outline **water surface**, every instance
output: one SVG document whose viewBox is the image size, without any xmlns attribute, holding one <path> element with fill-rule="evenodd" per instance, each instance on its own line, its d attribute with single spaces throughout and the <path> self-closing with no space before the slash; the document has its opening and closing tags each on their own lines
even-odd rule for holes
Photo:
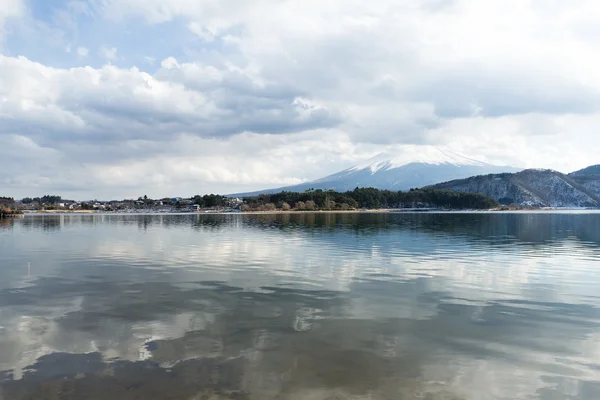
<svg viewBox="0 0 600 400">
<path fill-rule="evenodd" d="M 96 215 L 28 216 L 22 219 L 0 221 L 0 399 L 159 399 L 331 399 L 474 399 L 600 399 L 600 213 L 498 213 L 416 214 L 167 215 Z"/>
</svg>

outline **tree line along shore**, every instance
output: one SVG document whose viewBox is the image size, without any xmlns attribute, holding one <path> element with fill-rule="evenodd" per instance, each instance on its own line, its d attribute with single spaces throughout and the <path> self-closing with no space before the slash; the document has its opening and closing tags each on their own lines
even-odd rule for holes
<svg viewBox="0 0 600 400">
<path fill-rule="evenodd" d="M 477 210 L 497 208 L 498 204 L 495 200 L 483 195 L 475 193 L 467 193 L 430 189 L 414 189 L 405 192 L 374 189 L 375 188 L 357 188 L 352 191 L 340 192 L 321 190 L 310 190 L 303 192 L 282 192 L 270 194 L 263 194 L 256 196 L 244 198 L 244 202 L 241 206 L 241 211 L 275 211 L 280 210 L 284 211 L 293 210 L 303 211 L 320 210 L 345 210 L 368 209 L 372 210 L 387 209 L 434 208 L 445 209 L 472 209 Z"/>
<path fill-rule="evenodd" d="M 357 188 L 351 191 L 339 192 L 328 190 L 309 190 L 302 192 L 283 192 L 238 198 L 214 194 L 198 195 L 188 198 L 174 198 L 152 199 L 145 195 L 135 200 L 80 202 L 65 200 L 60 196 L 48 195 L 38 198 L 26 198 L 19 201 L 6 197 L 0 197 L 0 212 L 4 216 L 14 215 L 22 210 L 38 212 L 91 212 L 95 211 L 118 212 L 152 211 L 157 212 L 188 212 L 204 210 L 215 211 L 265 212 L 274 211 L 286 212 L 299 211 L 341 211 L 364 210 L 419 209 L 484 210 L 498 208 L 500 204 L 485 195 L 433 189 L 413 189 L 405 192 L 399 191 L 381 190 L 373 188 Z"/>
</svg>

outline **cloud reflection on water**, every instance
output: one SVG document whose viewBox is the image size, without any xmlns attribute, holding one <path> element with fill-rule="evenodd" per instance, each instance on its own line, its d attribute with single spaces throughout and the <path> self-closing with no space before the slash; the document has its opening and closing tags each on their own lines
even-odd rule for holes
<svg viewBox="0 0 600 400">
<path fill-rule="evenodd" d="M 487 214 L 337 215 L 300 215 L 240 216 L 141 216 L 27 217 L 0 233 L 4 283 L 0 292 L 0 367 L 10 379 L 1 384 L 7 399 L 35 399 L 45 387 L 60 388 L 67 399 L 106 384 L 105 398 L 131 398 L 153 392 L 198 398 L 211 391 L 227 398 L 327 398 L 336 394 L 350 398 L 407 398 L 464 399 L 555 398 L 598 399 L 599 313 L 596 294 L 600 282 L 593 272 L 599 261 L 600 215 L 491 215 Z M 25 259 L 32 263 L 33 276 L 23 277 Z M 81 369 L 82 360 L 94 370 Z"/>
</svg>

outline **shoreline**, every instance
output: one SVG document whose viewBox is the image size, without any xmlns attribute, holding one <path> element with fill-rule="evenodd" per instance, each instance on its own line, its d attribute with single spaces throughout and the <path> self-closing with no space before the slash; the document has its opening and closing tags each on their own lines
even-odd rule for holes
<svg viewBox="0 0 600 400">
<path fill-rule="evenodd" d="M 22 215 L 35 214 L 98 214 L 101 213 L 93 210 L 92 210 L 24 210 Z"/>
<path fill-rule="evenodd" d="M 0 213 L 0 218 L 3 219 L 16 218 L 23 217 L 24 215 L 24 213 L 17 212 L 19 213 Z"/>
<path fill-rule="evenodd" d="M 262 215 L 313 214 L 424 214 L 451 213 L 455 214 L 466 213 L 487 213 L 491 214 L 498 213 L 565 213 L 600 213 L 600 209 L 572 208 L 541 208 L 537 209 L 502 209 L 472 210 L 468 209 L 462 210 L 440 209 L 375 209 L 353 210 L 300 210 L 296 211 L 290 210 L 285 211 L 281 210 L 267 211 L 216 211 L 182 212 L 150 212 L 146 211 L 134 212 L 107 212 L 87 210 L 64 211 L 60 210 L 45 210 L 27 211 L 21 214 L 6 216 L 6 218 L 41 215 L 100 215 L 104 216 L 131 215 L 225 215 Z"/>
</svg>

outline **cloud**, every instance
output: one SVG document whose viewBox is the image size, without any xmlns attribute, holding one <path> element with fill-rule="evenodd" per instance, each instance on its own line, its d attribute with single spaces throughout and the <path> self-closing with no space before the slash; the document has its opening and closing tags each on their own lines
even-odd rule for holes
<svg viewBox="0 0 600 400">
<path fill-rule="evenodd" d="M 248 4 L 233 0 L 216 3 L 179 0 L 166 5 L 158 1 L 106 1 L 101 11 L 116 18 L 140 15 L 152 24 L 180 18 L 187 20 L 189 29 L 203 38 L 225 37 L 236 44 L 249 62 L 255 62 L 266 74 L 280 78 L 285 75 L 305 88 L 333 98 L 346 97 L 348 84 L 358 94 L 379 83 L 386 76 L 394 80 L 394 99 L 398 101 L 424 100 L 434 104 L 445 115 L 462 114 L 473 104 L 480 104 L 484 112 L 500 115 L 537 111 L 562 112 L 564 106 L 585 112 L 598 105 L 597 90 L 599 83 L 593 68 L 573 65 L 562 54 L 598 63 L 595 41 L 598 31 L 584 36 L 582 26 L 592 30 L 590 15 L 600 15 L 600 6 L 591 1 L 577 1 L 577 9 L 543 2 L 525 6 L 519 1 L 491 1 L 483 3 L 470 0 L 446 2 L 427 2 L 421 8 L 408 1 L 384 1 L 372 6 L 357 2 L 332 2 L 324 10 L 317 1 L 277 3 L 261 1 Z"/>
<path fill-rule="evenodd" d="M 5 27 L 7 22 L 8 21 L 13 18 L 19 17 L 23 15 L 25 11 L 25 5 L 23 0 L 0 0 L 0 50 L 2 49 L 2 45 Z"/>
<path fill-rule="evenodd" d="M 89 50 L 85 47 L 79 46 L 81 47 L 77 47 L 77 53 L 80 57 L 84 57 L 88 56 L 89 52 Z"/>
<path fill-rule="evenodd" d="M 76 45 L 77 54 L 59 56 L 33 50 L 20 57 L 19 31 L 8 36 L 7 49 L 0 58 L 0 142 L 15 135 L 58 153 L 80 170 L 97 171 L 112 169 L 125 185 L 142 184 L 143 176 L 160 176 L 162 191 L 186 189 L 192 182 L 207 190 L 253 186 L 257 188 L 321 177 L 380 151 L 391 151 L 401 144 L 442 144 L 487 161 L 522 166 L 543 166 L 568 171 L 599 162 L 591 149 L 598 135 L 594 127 L 600 115 L 599 32 L 595 22 L 600 15 L 600 5 L 592 1 L 578 0 L 574 3 L 466 0 L 413 2 L 384 0 L 376 3 L 331 1 L 325 7 L 322 2 L 222 1 L 101 0 L 57 6 L 50 19 L 35 21 L 35 27 Z M 329 147 L 315 146 L 310 159 L 299 149 L 318 138 Z M 239 151 L 235 146 L 255 147 L 251 143 L 260 143 L 259 158 Z M 283 165 L 269 154 L 287 153 L 291 161 Z M 38 2 L 31 2 L 32 15 L 39 15 Z M 172 166 L 184 159 L 188 169 Z M 71 180 L 83 187 L 85 178 Z M 151 34 L 154 46 L 145 46 Z M 165 36 L 169 43 L 158 50 Z M 198 152 L 188 158 L 188 149 Z"/>
<path fill-rule="evenodd" d="M 482 3 L 467 0 L 427 2 L 415 7 L 412 2 L 381 2 L 377 5 L 365 5 L 358 2 L 331 2 L 325 10 L 314 4 L 256 2 L 250 6 L 234 1 L 207 4 L 183 0 L 171 2 L 168 7 L 153 1 L 143 3 L 132 0 L 121 2 L 105 2 L 101 11 L 117 20 L 139 15 L 153 25 L 180 18 L 187 21 L 189 29 L 205 40 L 221 38 L 235 44 L 248 63 L 257 65 L 265 79 L 295 85 L 327 104 L 335 104 L 350 111 L 344 116 L 345 128 L 356 140 L 383 143 L 403 142 L 418 143 L 426 140 L 428 129 L 438 127 L 444 119 L 470 116 L 476 114 L 493 117 L 541 113 L 556 115 L 567 113 L 589 114 L 599 108 L 599 83 L 593 68 L 567 63 L 562 54 L 598 63 L 594 33 L 590 36 L 580 34 L 581 26 L 590 27 L 590 15 L 600 15 L 600 7 L 592 1 L 577 1 L 577 12 L 563 13 L 573 8 L 554 4 L 524 6 L 518 1 L 494 1 Z M 562 36 L 556 32 L 573 32 Z"/>
<path fill-rule="evenodd" d="M 109 65 L 96 69 L 90 67 L 67 69 L 50 68 L 22 57 L 14 58 L 0 56 L 0 69 L 3 77 L 0 93 L 7 98 L 0 108 L 8 117 L 0 132 L 26 131 L 42 143 L 70 141 L 106 141 L 140 139 L 163 141 L 184 133 L 206 137 L 229 136 L 247 131 L 276 134 L 333 125 L 337 122 L 335 112 L 301 97 L 300 93 L 256 81 L 237 70 L 212 70 L 196 64 L 179 65 L 172 58 L 162 63 L 167 66 L 152 76 L 136 68 L 122 69 Z"/>
<path fill-rule="evenodd" d="M 109 61 L 113 61 L 117 59 L 117 48 L 115 47 L 102 46 L 99 50 L 99 55 L 105 59 Z"/>
</svg>

